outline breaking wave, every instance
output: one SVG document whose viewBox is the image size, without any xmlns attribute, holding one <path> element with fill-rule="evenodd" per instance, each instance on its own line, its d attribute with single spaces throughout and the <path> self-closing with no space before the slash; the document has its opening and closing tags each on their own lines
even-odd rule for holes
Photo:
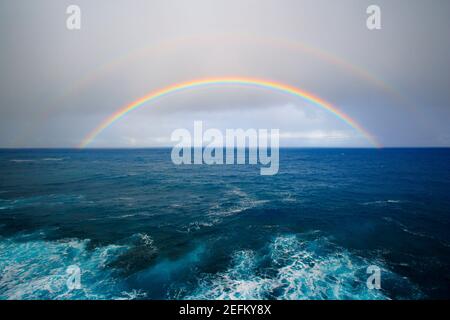
<svg viewBox="0 0 450 320">
<path fill-rule="evenodd" d="M 114 269 L 107 266 L 119 255 L 127 251 L 128 247 L 124 245 L 110 245 L 88 250 L 89 240 L 70 239 L 55 241 L 47 241 L 42 239 L 42 235 L 29 235 L 6 239 L 0 239 L 0 299 L 136 299 L 145 297 L 144 293 L 134 289 L 129 289 L 115 273 Z M 70 265 L 80 267 L 81 275 L 81 290 L 70 290 L 67 284 L 68 278 L 67 269 Z M 147 244 L 151 239 L 146 236 L 142 238 Z"/>
<path fill-rule="evenodd" d="M 312 240 L 303 240 L 294 235 L 276 237 L 262 253 L 249 250 L 239 251 L 234 253 L 230 267 L 225 271 L 214 274 L 206 274 L 201 277 L 195 290 L 184 298 L 191 299 L 229 299 L 233 300 L 262 299 L 390 299 L 383 290 L 369 290 L 366 284 L 367 278 L 366 268 L 374 263 L 333 245 L 324 238 Z M 378 264 L 377 265 L 390 277 L 396 276 Z"/>
</svg>

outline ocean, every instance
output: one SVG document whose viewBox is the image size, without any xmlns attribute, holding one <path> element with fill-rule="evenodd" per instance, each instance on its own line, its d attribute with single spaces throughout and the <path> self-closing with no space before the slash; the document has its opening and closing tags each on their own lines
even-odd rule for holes
<svg viewBox="0 0 450 320">
<path fill-rule="evenodd" d="M 446 299 L 450 298 L 450 149 L 280 149 L 280 172 L 273 176 L 261 176 L 258 165 L 173 165 L 169 149 L 76 150 L 0 150 L 0 299 Z M 369 265 L 380 269 L 380 289 L 370 289 L 367 285 Z M 69 266 L 79 267 L 80 288 L 70 288 L 67 284 Z"/>
</svg>

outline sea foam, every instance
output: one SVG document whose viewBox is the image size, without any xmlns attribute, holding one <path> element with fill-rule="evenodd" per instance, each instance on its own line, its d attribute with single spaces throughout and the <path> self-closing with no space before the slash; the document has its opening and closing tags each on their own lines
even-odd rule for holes
<svg viewBox="0 0 450 320">
<path fill-rule="evenodd" d="M 120 278 L 116 277 L 113 269 L 106 267 L 118 255 L 129 249 L 125 246 L 110 245 L 89 250 L 87 248 L 90 240 L 69 239 L 56 241 L 47 241 L 37 234 L 31 236 L 22 236 L 6 239 L 0 239 L 0 299 L 120 299 L 141 298 L 144 293 L 134 290 L 128 290 Z M 67 284 L 68 275 L 66 271 L 68 267 L 74 265 L 81 269 L 81 290 L 70 290 Z"/>
<path fill-rule="evenodd" d="M 278 236 L 263 250 L 257 252 L 250 250 L 246 250 L 235 252 L 231 260 L 231 265 L 227 270 L 214 274 L 206 274 L 200 277 L 197 288 L 184 298 L 190 299 L 333 299 L 390 299 L 383 290 L 369 290 L 366 284 L 367 277 L 366 268 L 373 263 L 332 244 L 325 238 L 320 238 L 313 240 L 303 240 L 294 235 Z M 379 266 L 387 273 L 392 274 L 382 266 Z"/>
</svg>

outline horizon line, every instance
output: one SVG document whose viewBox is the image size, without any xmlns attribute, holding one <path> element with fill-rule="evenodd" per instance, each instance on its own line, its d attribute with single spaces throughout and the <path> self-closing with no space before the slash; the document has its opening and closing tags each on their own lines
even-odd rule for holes
<svg viewBox="0 0 450 320">
<path fill-rule="evenodd" d="M 87 147 L 83 148 L 71 147 L 1 147 L 0 145 L 0 150 L 76 150 L 80 151 L 87 150 L 137 150 L 160 149 L 172 149 L 174 146 L 159 146 L 137 147 Z M 372 149 L 376 150 L 391 149 L 449 149 L 450 145 L 448 146 L 385 146 L 381 148 L 370 146 L 280 146 L 279 149 Z M 245 147 L 245 149 L 254 149 L 254 147 Z M 241 148 L 233 148 L 236 149 L 243 149 Z M 227 149 L 224 146 L 223 149 Z M 197 149 L 192 147 L 188 147 L 191 148 Z"/>
</svg>

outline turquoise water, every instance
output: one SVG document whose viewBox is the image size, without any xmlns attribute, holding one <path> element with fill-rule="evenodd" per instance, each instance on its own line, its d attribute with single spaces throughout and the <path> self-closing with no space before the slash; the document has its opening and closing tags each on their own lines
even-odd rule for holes
<svg viewBox="0 0 450 320">
<path fill-rule="evenodd" d="M 258 166 L 174 166 L 170 159 L 170 149 L 141 150 L 0 150 L 0 299 L 421 299 L 450 297 L 450 195 L 450 149 L 281 149 L 280 154 L 280 172 L 274 176 L 260 176 Z M 368 290 L 366 268 L 371 265 L 381 267 L 381 290 Z M 81 269 L 81 290 L 68 290 L 66 268 L 75 264 Z"/>
</svg>

